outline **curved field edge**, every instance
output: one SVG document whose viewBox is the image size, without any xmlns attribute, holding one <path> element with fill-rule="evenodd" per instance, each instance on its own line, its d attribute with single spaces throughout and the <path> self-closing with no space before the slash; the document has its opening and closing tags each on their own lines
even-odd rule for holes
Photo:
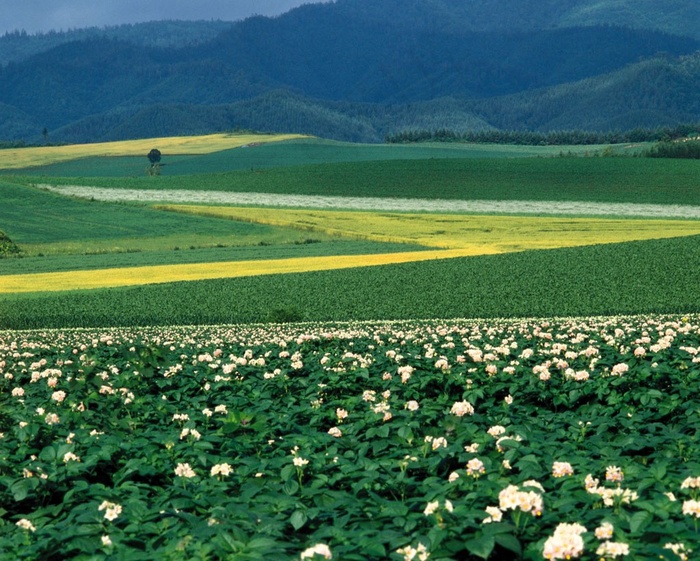
<svg viewBox="0 0 700 561">
<path fill-rule="evenodd" d="M 0 327 L 14 329 L 140 325 L 184 325 L 286 321 L 333 321 L 448 318 L 463 317 L 539 317 L 700 312 L 700 237 L 691 237 L 538 251 L 332 271 L 178 283 L 92 291 L 0 296 Z"/>
<path fill-rule="evenodd" d="M 470 249 L 472 255 L 541 249 L 675 237 L 700 234 L 700 220 L 688 220 L 645 218 L 641 219 L 608 217 L 599 218 L 451 213 L 411 213 L 384 211 L 379 208 L 371 211 L 303 209 L 193 205 L 160 205 L 155 208 L 208 217 L 222 218 L 271 226 L 286 227 L 337 236 L 381 242 L 398 242 L 418 244 L 430 247 Z"/>
<path fill-rule="evenodd" d="M 157 265 L 10 275 L 0 275 L 0 293 L 12 293 L 92 289 L 172 282 L 320 271 L 492 254 L 687 236 L 700 234 L 700 221 L 570 218 L 562 219 L 547 217 L 383 213 L 377 212 L 315 211 L 276 209 L 188 206 L 166 206 L 157 208 L 208 218 L 221 218 L 267 226 L 289 228 L 323 235 L 378 242 L 413 244 L 436 249 L 353 255 L 336 255 L 239 261 Z"/>
<path fill-rule="evenodd" d="M 356 255 L 426 250 L 418 245 L 381 243 L 360 240 L 328 239 L 323 236 L 307 234 L 300 239 L 285 243 L 271 243 L 263 239 L 255 245 L 245 246 L 202 248 L 183 247 L 179 250 L 147 251 L 112 253 L 77 254 L 61 255 L 45 255 L 41 257 L 29 257 L 24 255 L 20 258 L 4 259 L 1 264 L 0 275 L 10 275 L 44 273 L 66 271 L 78 271 L 159 265 L 169 265 L 279 259 L 336 255 Z"/>
<path fill-rule="evenodd" d="M 140 251 L 158 251 L 189 247 L 208 248 L 219 246 L 240 246 L 267 243 L 304 242 L 305 234 L 251 224 L 246 224 L 167 213 L 144 207 L 85 200 L 62 196 L 28 187 L 0 181 L 0 194 L 4 203 L 0 207 L 0 222 L 4 231 L 20 248 L 24 255 L 52 254 L 117 253 Z"/>
</svg>

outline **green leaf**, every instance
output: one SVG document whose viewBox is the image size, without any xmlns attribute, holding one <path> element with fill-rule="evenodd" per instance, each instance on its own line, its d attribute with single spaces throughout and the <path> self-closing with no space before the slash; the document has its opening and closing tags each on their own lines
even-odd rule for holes
<svg viewBox="0 0 700 561">
<path fill-rule="evenodd" d="M 640 511 L 631 516 L 630 521 L 630 532 L 633 534 L 641 533 L 642 530 L 652 521 L 653 517 L 651 513 L 644 511 Z"/>
<path fill-rule="evenodd" d="M 495 546 L 495 538 L 492 536 L 482 536 L 478 538 L 468 541 L 465 545 L 468 551 L 472 554 L 483 559 L 487 559 L 491 554 Z"/>
<path fill-rule="evenodd" d="M 294 476 L 296 476 L 296 466 L 290 463 L 282 468 L 281 473 L 280 471 L 280 476 L 283 481 L 287 481 Z"/>
<path fill-rule="evenodd" d="M 23 500 L 27 497 L 29 492 L 31 488 L 29 483 L 30 479 L 20 479 L 11 484 L 10 491 L 13 495 L 14 500 L 19 502 Z"/>
<path fill-rule="evenodd" d="M 285 493 L 288 495 L 292 495 L 296 494 L 299 490 L 299 485 L 296 480 L 291 479 L 286 482 L 285 483 L 283 488 Z"/>
<path fill-rule="evenodd" d="M 361 543 L 362 551 L 368 559 L 379 559 L 386 558 L 386 550 L 383 544 L 375 540 Z"/>
<path fill-rule="evenodd" d="M 294 529 L 297 530 L 304 526 L 308 519 L 306 513 L 301 510 L 296 510 L 290 518 L 290 522 Z"/>
<path fill-rule="evenodd" d="M 519 556 L 522 554 L 522 547 L 518 539 L 512 534 L 499 534 L 495 536 L 495 542 L 502 547 L 514 553 Z"/>
</svg>

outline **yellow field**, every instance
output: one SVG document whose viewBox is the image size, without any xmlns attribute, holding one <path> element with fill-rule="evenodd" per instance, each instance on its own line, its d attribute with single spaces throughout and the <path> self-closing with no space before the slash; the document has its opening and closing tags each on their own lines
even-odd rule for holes
<svg viewBox="0 0 700 561">
<path fill-rule="evenodd" d="M 0 169 L 16 169 L 34 166 L 45 165 L 87 157 L 98 156 L 145 156 L 151 149 L 156 148 L 164 155 L 193 154 L 206 154 L 242 146 L 253 143 L 265 143 L 302 138 L 306 136 L 295 134 L 279 134 L 275 135 L 257 134 L 228 134 L 223 133 L 208 135 L 158 138 L 60 146 L 32 147 L 0 150 Z"/>
<path fill-rule="evenodd" d="M 270 225 L 285 226 L 347 237 L 377 241 L 411 243 L 447 249 L 468 249 L 473 255 L 499 253 L 537 249 L 546 249 L 628 241 L 675 237 L 700 234 L 700 221 L 683 220 L 541 217 L 537 216 L 510 216 L 338 211 L 237 207 L 217 207 L 186 205 L 168 205 L 159 207 L 177 211 L 253 222 Z"/>
<path fill-rule="evenodd" d="M 413 252 L 363 255 L 335 256 L 210 263 L 151 266 L 19 275 L 0 275 L 0 293 L 18 293 L 119 287 L 179 281 L 184 281 L 316 271 L 399 263 L 474 255 L 468 250 L 432 250 Z"/>
<path fill-rule="evenodd" d="M 700 221 L 630 219 L 564 218 L 522 216 L 504 216 L 334 211 L 170 205 L 160 208 L 301 229 L 334 235 L 380 241 L 416 243 L 435 248 L 424 251 L 372 255 L 334 256 L 232 262 L 132 267 L 85 271 L 0 276 L 0 293 L 70 290 L 125 286 L 180 281 L 314 271 L 510 252 L 682 236 L 700 234 Z"/>
</svg>

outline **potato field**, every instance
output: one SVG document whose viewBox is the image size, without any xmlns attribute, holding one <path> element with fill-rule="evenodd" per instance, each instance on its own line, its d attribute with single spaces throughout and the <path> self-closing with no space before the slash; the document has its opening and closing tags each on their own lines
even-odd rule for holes
<svg viewBox="0 0 700 561">
<path fill-rule="evenodd" d="M 300 559 L 321 543 L 337 559 L 414 559 L 484 559 L 611 559 L 625 555 L 632 559 L 683 558 L 699 548 L 700 486 L 699 435 L 700 320 L 696 317 L 635 316 L 610 318 L 407 322 L 11 332 L 0 333 L 2 419 L 0 445 L 2 512 L 0 548 L 20 559 Z"/>
</svg>

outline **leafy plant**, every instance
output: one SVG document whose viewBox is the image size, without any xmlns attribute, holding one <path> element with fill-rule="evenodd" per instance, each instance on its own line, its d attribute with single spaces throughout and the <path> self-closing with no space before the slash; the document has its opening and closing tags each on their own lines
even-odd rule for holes
<svg viewBox="0 0 700 561">
<path fill-rule="evenodd" d="M 414 551 L 438 559 L 543 559 L 552 548 L 567 545 L 571 557 L 605 557 L 616 547 L 629 548 L 630 556 L 674 558 L 698 550 L 700 467 L 697 457 L 700 317 L 637 317 L 470 321 L 139 328 L 0 333 L 0 501 L 0 549 L 18 559 L 89 558 L 292 559 L 329 552 L 339 559 L 408 559 Z"/>
</svg>

